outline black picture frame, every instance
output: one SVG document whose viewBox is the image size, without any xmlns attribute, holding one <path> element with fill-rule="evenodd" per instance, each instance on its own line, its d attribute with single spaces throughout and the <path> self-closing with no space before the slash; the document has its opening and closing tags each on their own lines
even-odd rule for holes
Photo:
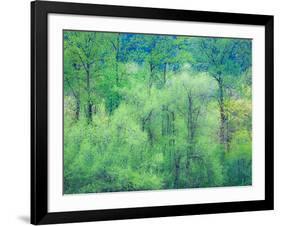
<svg viewBox="0 0 281 226">
<path fill-rule="evenodd" d="M 31 3 L 31 224 L 44 224 L 78 222 L 123 219 L 158 217 L 199 214 L 204 214 L 249 211 L 266 210 L 272 210 L 274 207 L 274 184 L 273 164 L 274 160 L 273 153 L 273 124 L 274 119 L 273 114 L 274 102 L 273 89 L 274 85 L 273 78 L 273 16 L 215 12 L 164 9 L 87 4 L 36 1 Z M 265 200 L 233 202 L 181 205 L 148 207 L 115 209 L 82 211 L 62 212 L 56 212 L 52 213 L 48 212 L 48 119 L 48 72 L 47 43 L 48 13 L 86 15 L 140 18 L 170 20 L 207 22 L 231 24 L 263 25 L 265 28 Z"/>
</svg>

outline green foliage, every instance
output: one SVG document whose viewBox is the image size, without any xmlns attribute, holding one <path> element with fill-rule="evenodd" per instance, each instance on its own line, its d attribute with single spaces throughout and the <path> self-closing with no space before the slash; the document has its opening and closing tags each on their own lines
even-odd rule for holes
<svg viewBox="0 0 281 226">
<path fill-rule="evenodd" d="M 251 41 L 247 40 L 216 38 L 196 38 L 177 36 L 128 34 L 114 33 L 64 31 L 64 190 L 65 194 L 184 188 L 251 185 L 252 181 L 251 171 L 252 163 L 251 147 L 252 131 L 251 88 Z"/>
</svg>

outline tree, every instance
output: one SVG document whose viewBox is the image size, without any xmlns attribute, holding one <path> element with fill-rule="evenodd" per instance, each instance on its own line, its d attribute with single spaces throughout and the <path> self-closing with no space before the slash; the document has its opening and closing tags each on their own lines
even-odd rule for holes
<svg viewBox="0 0 281 226">
<path fill-rule="evenodd" d="M 251 43 L 247 40 L 234 39 L 212 38 L 193 38 L 193 45 L 195 46 L 197 54 L 195 56 L 196 60 L 195 67 L 200 70 L 204 70 L 208 72 L 216 81 L 219 87 L 218 92 L 218 102 L 220 110 L 220 135 L 219 133 L 220 142 L 224 147 L 224 151 L 229 151 L 230 138 L 229 134 L 228 125 L 228 120 L 225 108 L 225 93 L 228 88 L 229 84 L 226 84 L 226 80 L 225 77 L 230 75 L 237 76 L 242 73 L 251 66 Z"/>
<path fill-rule="evenodd" d="M 182 116 L 186 126 L 186 146 L 184 149 L 185 163 L 184 165 L 186 178 L 190 177 L 189 172 L 191 161 L 199 161 L 199 162 L 203 159 L 202 152 L 196 148 L 197 138 L 196 140 L 197 135 L 200 125 L 200 118 L 206 110 L 206 106 L 212 97 L 212 93 L 216 90 L 216 86 L 214 82 L 210 80 L 208 76 L 204 74 L 199 75 L 195 75 L 183 73 L 180 77 L 179 75 L 176 79 L 172 80 L 172 84 L 170 88 L 170 96 L 174 98 L 172 101 L 173 108 Z"/>
<path fill-rule="evenodd" d="M 167 35 L 136 34 L 107 32 L 64 31 L 64 193 L 70 194 L 94 192 L 106 192 L 226 186 L 250 185 L 252 181 L 251 169 L 252 163 L 251 148 L 252 144 L 251 71 L 251 41 L 238 39 L 191 37 Z"/>
<path fill-rule="evenodd" d="M 67 41 L 64 41 L 64 70 L 64 82 L 65 86 L 64 87 L 64 91 L 74 97 L 75 101 L 75 120 L 78 121 L 80 116 L 81 104 L 81 73 L 77 59 L 71 57 L 71 48 L 68 44 Z M 65 39 L 69 38 L 65 34 Z"/>
<path fill-rule="evenodd" d="M 86 115 L 88 122 L 92 121 L 93 114 L 96 112 L 95 99 L 95 89 L 98 85 L 94 82 L 97 80 L 99 70 L 101 70 L 108 53 L 108 46 L 105 38 L 106 34 L 91 32 L 80 32 L 66 31 L 64 34 L 65 45 L 67 49 L 67 54 L 72 56 L 72 60 L 75 61 L 75 69 L 84 71 L 83 84 L 79 86 L 83 88 L 82 98 L 86 100 L 85 109 Z"/>
</svg>

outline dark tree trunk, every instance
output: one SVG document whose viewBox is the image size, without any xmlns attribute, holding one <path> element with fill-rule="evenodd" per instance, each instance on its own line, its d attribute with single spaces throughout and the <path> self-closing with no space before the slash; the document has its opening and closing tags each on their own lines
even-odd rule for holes
<svg viewBox="0 0 281 226">
<path fill-rule="evenodd" d="M 166 111 L 165 110 L 166 106 L 164 105 L 162 105 L 162 120 L 161 135 L 164 137 L 166 134 Z"/>
<path fill-rule="evenodd" d="M 170 114 L 170 121 L 169 130 L 169 134 L 173 136 L 172 137 L 170 140 L 170 146 L 174 146 L 175 144 L 175 136 L 174 138 L 175 134 L 175 115 L 173 111 L 171 111 Z"/>
<path fill-rule="evenodd" d="M 169 134 L 170 119 L 167 105 L 162 105 L 162 136 L 165 136 Z"/>
<path fill-rule="evenodd" d="M 188 120 L 187 118 L 188 124 L 188 142 L 190 147 L 190 151 L 192 148 L 194 143 L 194 139 L 195 133 L 196 123 L 194 113 L 195 113 L 193 105 L 193 99 L 191 94 L 188 94 Z"/>
<path fill-rule="evenodd" d="M 188 145 L 187 152 L 187 160 L 189 154 L 193 154 L 194 150 L 193 151 L 195 144 L 195 136 L 197 125 L 197 120 L 199 112 L 199 109 L 197 109 L 194 107 L 193 98 L 191 93 L 188 93 L 187 104 L 188 104 L 187 115 L 187 128 L 188 132 L 187 141 Z"/>
<path fill-rule="evenodd" d="M 148 83 L 149 91 L 149 95 L 153 84 L 153 74 L 154 66 L 152 62 L 149 63 L 150 70 L 149 81 L 148 80 L 149 85 Z"/>
<path fill-rule="evenodd" d="M 167 80 L 166 76 L 167 68 L 167 63 L 164 63 L 163 76 L 163 85 L 167 84 L 166 83 L 166 78 Z"/>
<path fill-rule="evenodd" d="M 87 115 L 86 113 L 87 117 L 89 123 L 92 122 L 93 109 L 93 105 L 91 95 L 90 77 L 90 67 L 91 66 L 87 65 L 86 78 L 87 96 L 88 94 L 87 99 L 87 109 L 86 107 Z"/>
<path fill-rule="evenodd" d="M 221 77 L 218 79 L 219 91 L 219 100 L 220 118 L 220 132 L 219 136 L 220 138 L 220 142 L 223 146 L 225 151 L 229 151 L 229 145 L 230 141 L 229 137 L 228 128 L 227 123 L 228 125 L 228 120 L 226 115 L 225 108 L 223 84 L 223 81 Z"/>
<path fill-rule="evenodd" d="M 91 122 L 92 122 L 93 109 L 93 105 L 92 105 L 91 101 L 88 101 L 87 106 L 87 116 L 89 124 Z"/>
<path fill-rule="evenodd" d="M 229 121 L 227 118 L 226 125 L 226 143 L 225 148 L 228 153 L 230 150 L 231 135 L 231 132 L 229 126 Z"/>
<path fill-rule="evenodd" d="M 178 150 L 175 149 L 175 135 L 176 131 L 175 124 L 175 113 L 167 107 L 166 109 L 167 113 L 167 128 L 166 132 L 169 138 L 169 143 L 168 145 L 170 150 L 173 154 L 173 157 L 171 162 L 174 169 L 174 188 L 179 188 L 180 178 L 180 170 L 181 160 L 181 156 Z"/>
<path fill-rule="evenodd" d="M 197 127 L 197 123 L 200 110 L 200 107 L 197 107 L 197 109 L 194 105 L 194 100 L 193 96 L 191 92 L 190 91 L 187 95 L 187 128 L 188 132 L 187 141 L 188 147 L 187 145 L 185 164 L 186 186 L 188 186 L 188 176 L 189 172 L 190 160 L 193 159 L 196 154 L 195 153 L 195 136 Z"/>
<path fill-rule="evenodd" d="M 141 121 L 141 128 L 144 133 L 145 130 L 145 118 L 142 118 Z"/>
<path fill-rule="evenodd" d="M 115 66 L 116 80 L 116 84 L 118 87 L 119 83 L 119 66 L 118 68 L 119 57 L 120 41 L 120 34 L 119 32 L 117 36 L 116 51 L 116 55 L 115 59 L 116 61 Z"/>
<path fill-rule="evenodd" d="M 80 100 L 77 98 L 75 98 L 76 102 L 75 113 L 75 120 L 78 121 L 79 120 L 80 112 Z"/>
<path fill-rule="evenodd" d="M 146 129 L 148 136 L 148 140 L 151 146 L 153 146 L 154 138 L 153 130 L 151 128 L 151 122 L 153 113 L 152 109 L 147 116 L 147 117 L 142 118 L 141 121 L 141 125 L 142 131 L 145 131 Z"/>
<path fill-rule="evenodd" d="M 180 155 L 177 156 L 176 154 L 175 158 L 174 167 L 175 167 L 174 178 L 174 188 L 179 188 L 180 171 Z"/>
<path fill-rule="evenodd" d="M 153 132 L 151 127 L 152 113 L 150 114 L 149 115 L 147 119 L 147 127 L 148 139 L 151 146 L 153 146 L 154 141 L 154 137 Z"/>
<path fill-rule="evenodd" d="M 164 105 L 162 107 L 162 125 L 161 132 L 162 136 L 172 136 L 169 140 L 169 145 L 172 146 L 175 144 L 175 138 L 174 140 L 175 130 L 175 115 L 174 111 L 169 110 L 168 106 Z"/>
</svg>

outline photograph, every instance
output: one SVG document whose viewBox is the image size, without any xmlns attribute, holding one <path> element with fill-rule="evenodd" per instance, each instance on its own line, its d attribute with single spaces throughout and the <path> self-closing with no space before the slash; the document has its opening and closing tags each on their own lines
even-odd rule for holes
<svg viewBox="0 0 281 226">
<path fill-rule="evenodd" d="M 195 36 L 162 34 L 152 34 L 75 30 L 63 30 L 63 194 L 74 194 L 139 191 L 173 189 L 190 189 L 252 185 L 252 39 L 247 38 Z"/>
<path fill-rule="evenodd" d="M 0 81 L 1 113 L 1 163 L 1 226 L 44 225 L 73 224 L 79 226 L 95 225 L 100 226 L 241 226 L 277 225 L 281 220 L 281 200 L 277 198 L 281 187 L 281 166 L 278 161 L 281 156 L 281 141 L 278 137 L 281 133 L 281 72 L 278 68 L 281 61 L 281 28 L 281 9 L 277 0 L 251 2 L 243 0 L 228 1 L 218 0 L 207 1 L 157 0 L 146 1 L 138 0 L 15 0 L 2 2 L 0 16 L 3 33 L 0 37 L 2 62 Z"/>
<path fill-rule="evenodd" d="M 30 107 L 31 133 L 30 220 L 32 224 L 66 223 L 207 214 L 268 210 L 274 210 L 274 66 L 274 58 L 274 15 L 224 11 L 218 12 L 183 8 L 179 9 L 81 3 L 34 1 L 31 5 L 31 103 Z"/>
</svg>

